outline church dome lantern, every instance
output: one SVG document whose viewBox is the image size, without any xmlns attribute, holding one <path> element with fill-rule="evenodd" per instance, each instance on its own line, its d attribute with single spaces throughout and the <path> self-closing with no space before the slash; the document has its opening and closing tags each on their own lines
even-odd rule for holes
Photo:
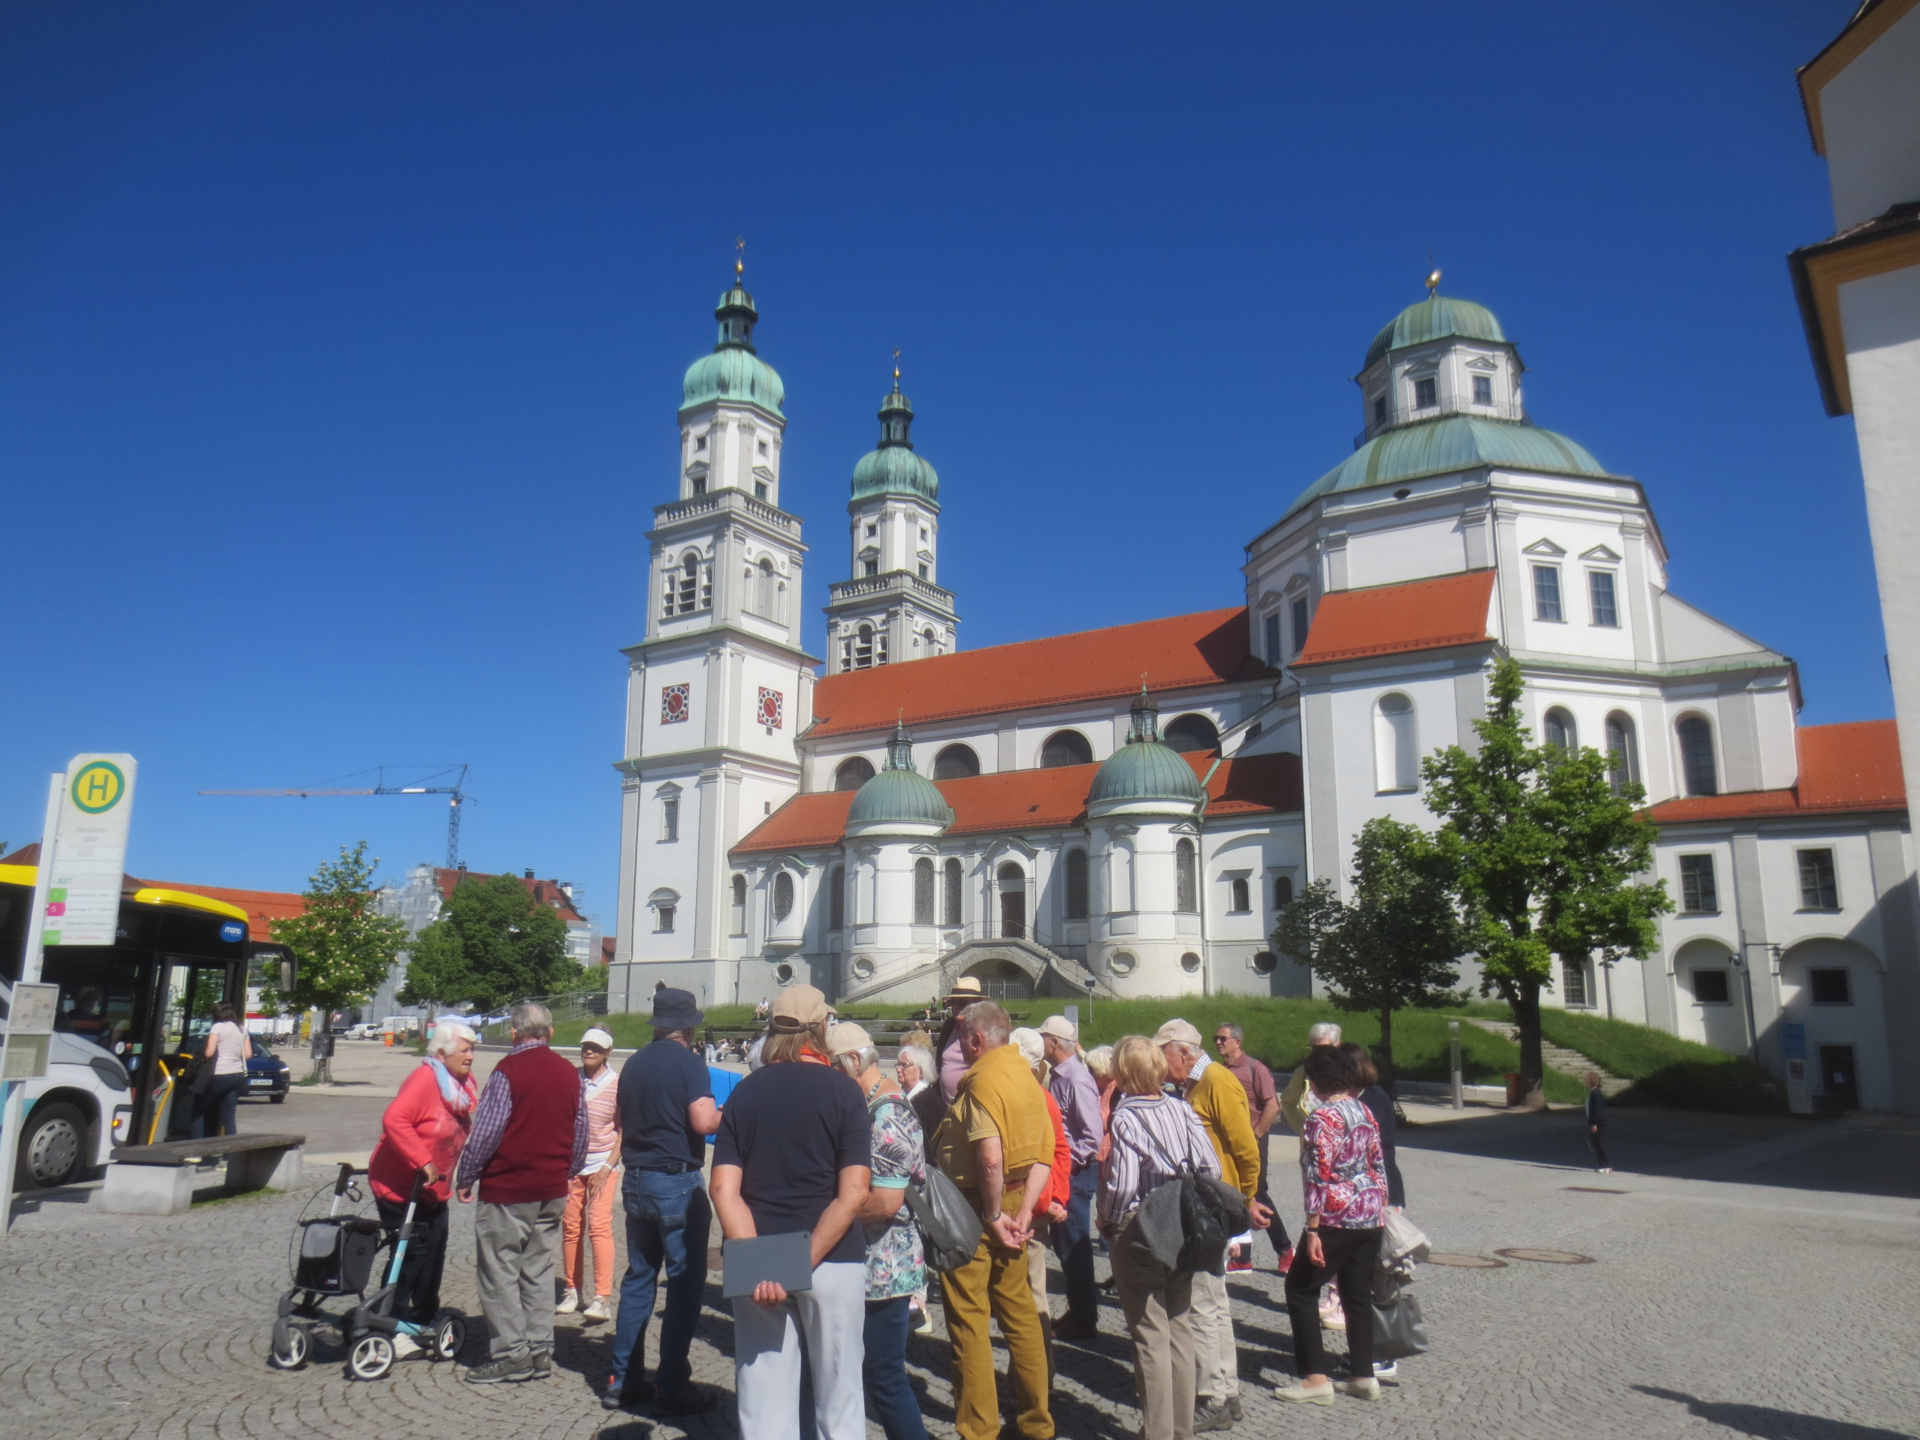
<svg viewBox="0 0 1920 1440">
<path fill-rule="evenodd" d="M 1131 708 L 1132 723 L 1127 743 L 1099 766 L 1089 791 L 1086 808 L 1093 818 L 1122 809 L 1133 813 L 1160 811 L 1188 817 L 1195 813 L 1204 795 L 1197 774 L 1184 758 L 1157 738 L 1157 710 L 1144 685 Z"/>
<path fill-rule="evenodd" d="M 911 757 L 911 741 L 903 723 L 898 723 L 888 746 L 887 767 L 864 782 L 855 796 L 847 816 L 845 832 L 849 838 L 873 834 L 938 835 L 954 822 L 954 811 L 934 783 L 914 770 Z"/>
<path fill-rule="evenodd" d="M 753 405 L 783 420 L 784 386 L 776 370 L 756 355 L 753 334 L 759 316 L 750 293 L 744 288 L 741 262 L 737 260 L 734 284 L 722 295 L 714 313 L 719 328 L 714 352 L 695 361 L 684 373 L 682 411 L 718 401 L 730 401 Z"/>
<path fill-rule="evenodd" d="M 858 461 L 852 475 L 851 497 L 854 502 L 885 495 L 907 496 L 938 504 L 939 478 L 933 465 L 914 452 L 910 432 L 914 412 L 907 397 L 901 392 L 897 365 L 892 390 L 884 399 L 877 416 L 883 428 L 879 446 Z"/>
<path fill-rule="evenodd" d="M 1457 338 L 1506 345 L 1510 344 L 1497 317 L 1486 307 L 1474 302 L 1431 294 L 1427 298 L 1406 307 L 1376 335 L 1367 350 L 1363 368 L 1369 367 L 1391 352 L 1449 338 Z"/>
</svg>

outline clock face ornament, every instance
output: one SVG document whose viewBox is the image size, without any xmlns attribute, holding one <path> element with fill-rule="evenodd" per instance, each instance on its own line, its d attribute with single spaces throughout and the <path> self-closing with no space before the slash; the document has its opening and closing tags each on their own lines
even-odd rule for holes
<svg viewBox="0 0 1920 1440">
<path fill-rule="evenodd" d="M 661 698 L 661 723 L 678 723 L 688 720 L 690 705 L 690 683 L 663 686 Z"/>
<path fill-rule="evenodd" d="M 779 729 L 783 727 L 783 696 L 781 692 L 765 687 L 760 687 L 758 691 L 757 719 L 760 724 L 770 730 Z"/>
</svg>

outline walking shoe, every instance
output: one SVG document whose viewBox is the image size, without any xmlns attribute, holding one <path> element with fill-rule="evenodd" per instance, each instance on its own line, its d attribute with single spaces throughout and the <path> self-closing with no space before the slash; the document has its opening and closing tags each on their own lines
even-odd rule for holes
<svg viewBox="0 0 1920 1440">
<path fill-rule="evenodd" d="M 527 1379 L 543 1379 L 550 1378 L 552 1371 L 552 1356 L 551 1351 L 532 1352 L 529 1357 Z"/>
<path fill-rule="evenodd" d="M 1252 1248 L 1250 1244 L 1232 1245 L 1228 1251 L 1225 1267 L 1226 1273 L 1243 1273 L 1253 1270 L 1252 1257 Z"/>
<path fill-rule="evenodd" d="M 1054 1323 L 1052 1334 L 1056 1340 L 1071 1341 L 1097 1339 L 1098 1329 L 1097 1323 L 1092 1323 L 1071 1315 L 1066 1315 Z"/>
<path fill-rule="evenodd" d="M 1234 1418 L 1227 1404 L 1221 1401 L 1210 1401 L 1196 1411 L 1193 1429 L 1197 1433 L 1230 1430 L 1234 1423 Z"/>
<path fill-rule="evenodd" d="M 912 1332 L 922 1336 L 932 1335 L 935 1331 L 935 1325 L 930 1312 L 927 1308 L 923 1307 L 913 1310 Z"/>
<path fill-rule="evenodd" d="M 1374 1362 L 1373 1373 L 1375 1378 L 1383 1381 L 1396 1379 L 1397 1375 L 1397 1361 L 1391 1361 Z"/>
<path fill-rule="evenodd" d="M 629 1410 L 652 1401 L 655 1387 L 650 1380 L 630 1378 L 623 1386 L 610 1376 L 601 1396 L 602 1409 L 606 1411 Z"/>
<path fill-rule="evenodd" d="M 502 1357 L 469 1369 L 463 1378 L 467 1383 L 482 1384 L 525 1381 L 534 1377 L 531 1362 L 525 1357 Z"/>
<path fill-rule="evenodd" d="M 584 1322 L 604 1322 L 611 1318 L 608 1296 L 597 1296 L 581 1311 Z"/>
<path fill-rule="evenodd" d="M 1289 1385 L 1276 1387 L 1275 1394 L 1278 1399 L 1284 1401 L 1329 1406 L 1334 1404 L 1334 1390 L 1330 1381 L 1324 1380 L 1310 1386 L 1297 1381 Z"/>
<path fill-rule="evenodd" d="M 1366 1401 L 1378 1401 L 1382 1394 L 1379 1380 L 1370 1376 L 1344 1382 L 1345 1393 L 1354 1398 Z"/>
<path fill-rule="evenodd" d="M 1319 1305 L 1319 1316 L 1323 1328 L 1345 1331 L 1346 1327 L 1346 1317 L 1337 1293 L 1332 1291 L 1323 1292 Z"/>
<path fill-rule="evenodd" d="M 1295 1251 L 1293 1246 L 1289 1245 L 1279 1255 L 1277 1268 L 1280 1275 L 1284 1277 L 1288 1272 L 1293 1262 Z"/>
<path fill-rule="evenodd" d="M 555 1307 L 555 1314 L 569 1314 L 574 1313 L 580 1308 L 578 1291 L 570 1286 L 562 1295 Z"/>
</svg>

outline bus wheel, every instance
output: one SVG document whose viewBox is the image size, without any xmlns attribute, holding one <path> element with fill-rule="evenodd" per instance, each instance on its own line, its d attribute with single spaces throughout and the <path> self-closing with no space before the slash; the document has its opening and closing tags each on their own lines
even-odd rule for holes
<svg viewBox="0 0 1920 1440">
<path fill-rule="evenodd" d="M 67 1183 L 81 1168 L 86 1130 L 85 1118 L 79 1108 L 70 1102 L 59 1101 L 37 1107 L 29 1118 L 20 1146 L 18 1165 L 23 1180 L 31 1187 L 51 1187 Z"/>
</svg>

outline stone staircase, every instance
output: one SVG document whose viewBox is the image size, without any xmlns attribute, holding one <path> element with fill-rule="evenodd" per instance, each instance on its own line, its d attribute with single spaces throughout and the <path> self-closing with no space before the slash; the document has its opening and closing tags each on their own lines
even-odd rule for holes
<svg viewBox="0 0 1920 1440">
<path fill-rule="evenodd" d="M 1601 1093 L 1610 1099 L 1632 1086 L 1632 1081 L 1612 1074 L 1579 1052 L 1556 1045 L 1542 1037 L 1542 1058 L 1546 1066 L 1583 1082 L 1588 1071 L 1598 1072 L 1601 1077 Z M 1483 1030 L 1497 1035 L 1517 1045 L 1519 1041 L 1518 1026 L 1512 1022 L 1470 1018 L 1469 1023 Z"/>
</svg>

